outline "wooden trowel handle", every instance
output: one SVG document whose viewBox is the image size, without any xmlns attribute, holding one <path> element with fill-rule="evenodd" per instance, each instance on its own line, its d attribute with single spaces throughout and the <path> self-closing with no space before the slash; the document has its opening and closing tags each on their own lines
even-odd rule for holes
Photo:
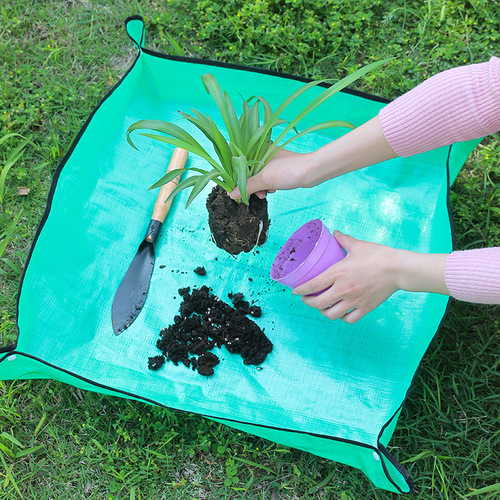
<svg viewBox="0 0 500 500">
<path fill-rule="evenodd" d="M 160 187 L 161 188 L 153 209 L 152 219 L 163 223 L 168 213 L 172 203 L 172 198 L 167 203 L 166 200 L 179 183 L 180 176 Z M 186 162 L 188 155 L 188 151 L 177 146 L 174 150 L 168 166 L 167 172 L 177 169 L 183 168 Z"/>
</svg>

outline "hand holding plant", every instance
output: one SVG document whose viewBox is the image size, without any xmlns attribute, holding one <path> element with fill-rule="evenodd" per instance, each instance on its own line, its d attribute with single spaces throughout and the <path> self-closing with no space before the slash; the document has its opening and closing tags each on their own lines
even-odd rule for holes
<svg viewBox="0 0 500 500">
<path fill-rule="evenodd" d="M 281 149 L 268 163 L 264 169 L 254 176 L 247 179 L 247 196 L 254 194 L 260 198 L 264 198 L 267 193 L 272 193 L 278 190 L 289 190 L 301 187 L 310 187 L 304 185 L 304 182 L 312 177 L 314 161 L 312 157 L 312 153 L 298 153 L 283 149 Z M 240 199 L 241 195 L 238 186 L 230 193 L 230 197 L 235 200 Z"/>
<path fill-rule="evenodd" d="M 337 139 L 313 152 L 304 154 L 295 153 L 285 150 L 281 150 L 272 158 L 264 169 L 256 175 L 248 179 L 247 186 L 247 195 L 256 194 L 261 198 L 268 192 L 293 189 L 300 187 L 305 188 L 313 187 L 325 181 L 355 170 L 391 159 L 397 156 L 386 139 L 378 115 L 372 119 Z M 237 188 L 230 193 L 231 198 L 237 199 L 241 196 Z"/>
</svg>

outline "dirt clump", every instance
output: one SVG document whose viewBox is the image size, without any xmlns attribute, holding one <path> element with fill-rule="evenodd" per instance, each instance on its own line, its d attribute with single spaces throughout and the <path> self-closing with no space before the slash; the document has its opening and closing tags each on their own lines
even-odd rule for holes
<svg viewBox="0 0 500 500">
<path fill-rule="evenodd" d="M 194 273 L 200 276 L 206 276 L 206 269 L 203 267 L 196 267 L 198 268 L 194 269 Z"/>
<path fill-rule="evenodd" d="M 219 357 L 210 351 L 215 348 L 225 346 L 230 353 L 241 355 L 245 365 L 260 365 L 272 350 L 273 346 L 270 340 L 255 322 L 248 318 L 247 313 L 257 317 L 261 316 L 261 308 L 245 301 L 242 294 L 230 294 L 234 307 L 232 307 L 215 296 L 207 286 L 203 286 L 198 289 L 183 288 L 178 290 L 183 299 L 179 311 L 179 315 L 175 315 L 173 324 L 161 330 L 157 346 L 163 354 L 149 358 L 148 367 L 153 370 L 158 370 L 168 359 L 176 365 L 182 363 L 205 376 L 214 375 L 214 368 L 219 362 Z"/>
<path fill-rule="evenodd" d="M 217 185 L 209 194 L 206 204 L 209 216 L 209 227 L 216 245 L 234 256 L 242 252 L 250 252 L 257 246 L 261 246 L 266 242 L 270 223 L 266 199 L 261 199 L 254 195 L 250 195 L 249 205 L 232 200 L 224 189 Z"/>
</svg>

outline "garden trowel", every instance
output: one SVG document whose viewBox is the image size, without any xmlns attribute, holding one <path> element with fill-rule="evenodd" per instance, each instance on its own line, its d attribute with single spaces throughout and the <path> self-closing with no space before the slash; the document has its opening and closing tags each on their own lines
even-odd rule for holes
<svg viewBox="0 0 500 500">
<path fill-rule="evenodd" d="M 172 200 L 166 201 L 169 196 L 176 187 L 180 176 L 162 186 L 153 209 L 152 219 L 147 230 L 145 238 L 140 245 L 137 252 L 116 292 L 112 307 L 112 322 L 114 333 L 118 335 L 131 325 L 139 314 L 145 302 L 149 287 L 151 277 L 154 267 L 155 258 L 154 243 L 172 203 Z M 167 172 L 183 168 L 187 159 L 188 152 L 181 148 L 176 148 L 172 155 Z"/>
</svg>

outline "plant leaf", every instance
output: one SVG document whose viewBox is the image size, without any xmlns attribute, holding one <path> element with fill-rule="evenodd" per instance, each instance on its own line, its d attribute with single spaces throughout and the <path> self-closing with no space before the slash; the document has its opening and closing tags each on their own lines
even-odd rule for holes
<svg viewBox="0 0 500 500">
<path fill-rule="evenodd" d="M 237 144 L 239 148 L 244 148 L 244 142 L 238 117 L 228 93 L 224 90 L 224 95 L 227 113 L 228 119 L 228 134 L 230 135 L 231 141 Z"/>
<path fill-rule="evenodd" d="M 6 178 L 9 171 L 14 164 L 19 160 L 23 153 L 25 147 L 30 141 L 26 139 L 12 151 L 3 167 L 0 170 L 0 202 L 4 201 L 3 200 L 3 196 L 5 185 Z M 10 136 L 19 134 L 8 134 L 3 138 Z"/>
<path fill-rule="evenodd" d="M 205 187 L 210 180 L 217 178 L 221 174 L 216 170 L 212 170 L 212 171 L 203 176 L 200 176 L 197 181 L 192 190 L 186 203 L 186 209 L 196 197 Z"/>
<path fill-rule="evenodd" d="M 269 140 L 273 128 L 284 123 L 287 123 L 287 121 L 283 119 L 276 119 L 273 123 L 268 123 L 264 122 L 255 132 L 248 142 L 247 149 L 249 152 L 249 157 L 255 159 L 259 159 L 259 153 L 264 146 L 266 152 L 268 147 L 265 147 L 265 143 Z M 268 135 L 262 140 L 264 134 Z"/>
<path fill-rule="evenodd" d="M 153 130 L 167 134 L 167 136 L 160 136 L 152 134 L 142 133 L 141 135 L 163 142 L 177 146 L 187 150 L 201 157 L 210 163 L 213 167 L 219 169 L 222 173 L 224 170 L 205 150 L 191 135 L 180 127 L 172 123 L 159 120 L 140 120 L 129 127 L 127 134 L 127 140 L 136 150 L 137 148 L 131 140 L 130 135 L 134 130 L 144 129 Z"/>
<path fill-rule="evenodd" d="M 249 204 L 247 194 L 247 188 L 248 166 L 248 162 L 246 156 L 236 156 L 233 158 L 234 162 L 237 181 L 237 185 L 240 191 L 242 201 L 247 205 Z"/>
<path fill-rule="evenodd" d="M 248 103 L 244 98 L 243 100 L 242 109 L 242 113 L 239 119 L 240 127 L 244 143 L 247 144 L 251 135 L 250 126 L 250 122 L 251 108 Z"/>
<path fill-rule="evenodd" d="M 176 169 L 166 173 L 165 175 L 152 185 L 149 189 L 150 190 L 154 189 L 169 182 L 183 174 L 185 172 L 190 170 L 187 168 L 182 168 L 180 169 Z"/>
<path fill-rule="evenodd" d="M 173 198 L 181 191 L 187 188 L 195 185 L 199 178 L 203 177 L 205 175 L 194 175 L 185 179 L 178 184 L 178 185 L 167 198 L 166 202 Z"/>
<path fill-rule="evenodd" d="M 237 116 L 231 101 L 227 93 L 223 92 L 219 84 L 212 73 L 203 74 L 201 78 L 206 90 L 213 98 L 218 108 L 225 125 L 231 141 L 241 146 L 242 142 L 241 131 Z"/>
<path fill-rule="evenodd" d="M 7 140 L 12 137 L 20 137 L 24 139 L 25 137 L 20 134 L 16 133 L 8 133 L 6 134 L 0 138 L 0 145 Z"/>
<path fill-rule="evenodd" d="M 15 437 L 10 434 L 6 432 L 2 432 L 1 435 L 3 437 L 8 440 L 12 443 L 20 447 L 21 448 L 23 448 L 23 446 Z"/>
<path fill-rule="evenodd" d="M 231 154 L 226 140 L 217 127 L 214 121 L 209 117 L 204 115 L 193 109 L 192 111 L 196 114 L 196 118 L 180 111 L 179 112 L 183 117 L 192 123 L 211 141 L 214 146 L 215 151 L 221 161 L 223 169 L 227 172 L 227 165 L 231 163 Z"/>
<path fill-rule="evenodd" d="M 258 100 L 252 107 L 250 111 L 249 122 L 249 135 L 248 140 L 257 131 L 260 125 L 260 103 Z M 245 143 L 246 148 L 248 149 L 247 143 Z M 246 155 L 249 151 L 245 151 Z"/>
<path fill-rule="evenodd" d="M 302 94 L 314 86 L 318 85 L 327 81 L 328 80 L 319 80 L 310 82 L 304 85 L 295 91 L 284 100 L 267 121 L 266 119 L 264 125 L 265 129 L 260 137 L 259 144 L 259 149 L 262 147 L 263 139 L 272 128 L 274 123 L 273 120 L 279 118 L 281 114 L 288 106 L 290 104 Z"/>
<path fill-rule="evenodd" d="M 9 228 L 0 235 L 0 238 L 5 238 L 0 243 L 0 259 L 5 251 L 14 233 L 16 226 L 19 221 L 23 211 L 20 209 Z"/>
<path fill-rule="evenodd" d="M 25 449 L 16 453 L 15 456 L 16 459 L 20 458 L 36 451 L 44 447 L 43 445 L 38 445 L 40 446 L 37 446 Z"/>
<path fill-rule="evenodd" d="M 147 137 L 176 146 L 181 147 L 191 152 L 196 154 L 207 161 L 215 168 L 220 171 L 222 176 L 227 176 L 222 166 L 215 161 L 208 153 L 200 153 L 196 148 L 192 148 L 190 144 L 180 140 L 166 136 L 161 136 L 152 134 L 143 133 L 139 134 Z M 192 167 L 189 168 L 192 169 Z"/>
</svg>

